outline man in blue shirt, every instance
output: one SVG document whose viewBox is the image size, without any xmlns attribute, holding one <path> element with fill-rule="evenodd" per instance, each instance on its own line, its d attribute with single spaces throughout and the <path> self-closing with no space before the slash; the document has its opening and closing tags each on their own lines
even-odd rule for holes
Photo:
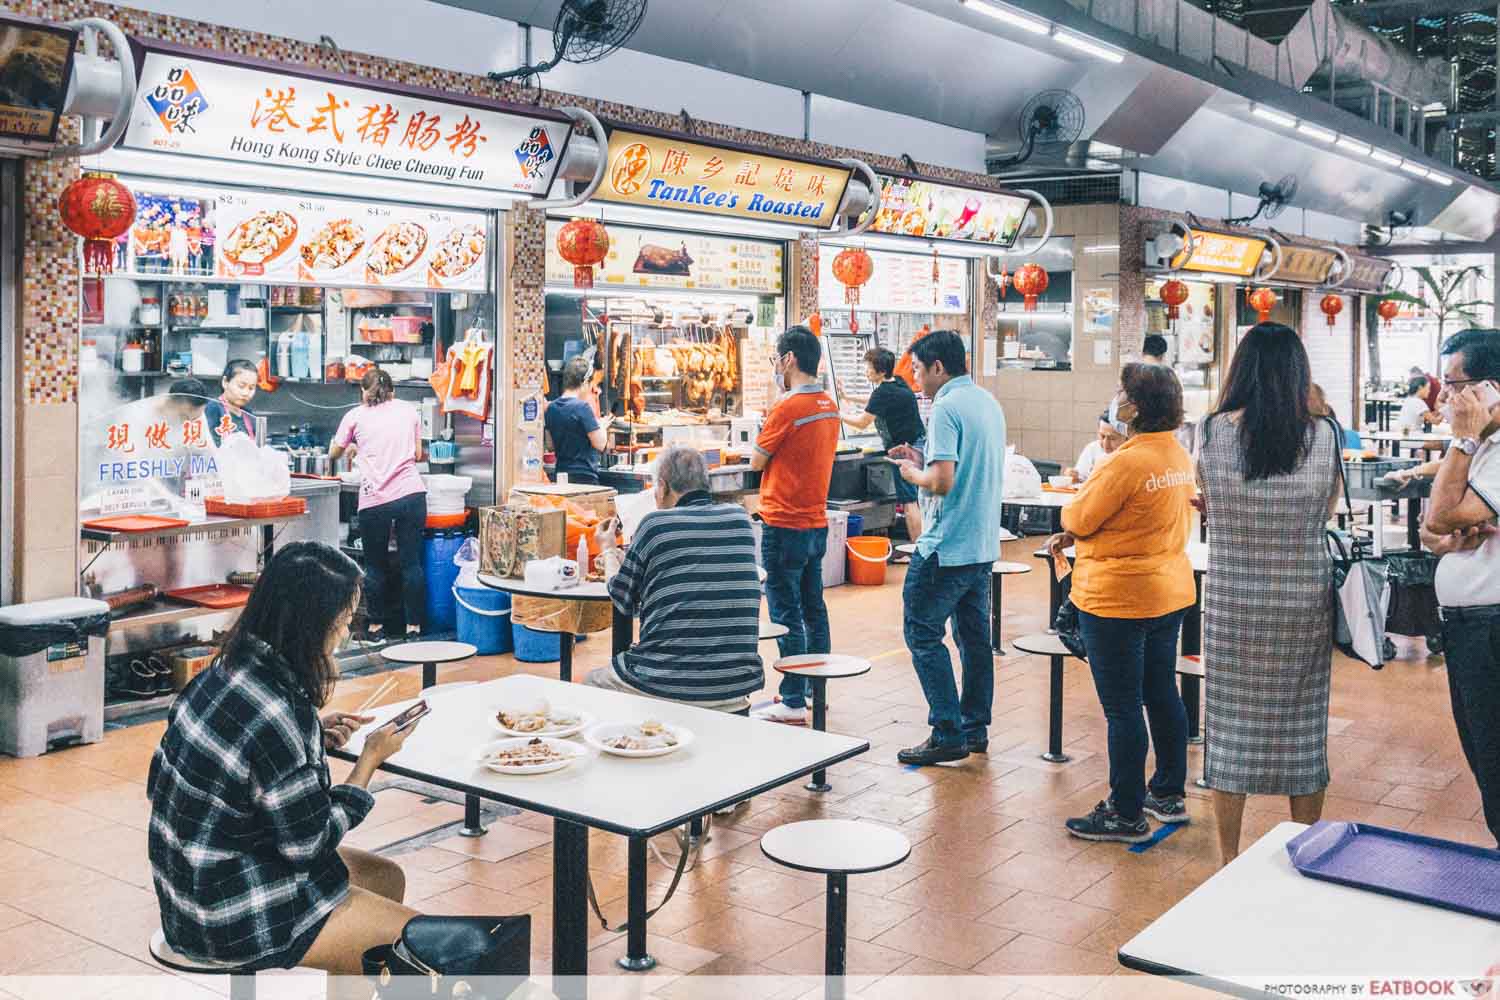
<svg viewBox="0 0 1500 1000">
<path fill-rule="evenodd" d="M 594 406 L 589 402 L 596 390 L 591 381 L 592 367 L 588 358 L 580 356 L 572 359 L 564 366 L 562 391 L 557 399 L 548 404 L 544 413 L 544 425 L 556 456 L 555 470 L 557 474 L 567 474 L 569 482 L 596 485 L 599 481 L 599 454 L 607 445 L 607 429 L 611 419 L 606 417 L 602 423 L 595 415 Z"/>
<path fill-rule="evenodd" d="M 891 453 L 902 460 L 901 476 L 921 489 L 924 527 L 904 582 L 904 636 L 927 701 L 932 735 L 924 743 L 897 753 L 901 764 L 924 765 L 953 761 L 987 750 L 994 684 L 989 622 L 991 565 L 998 557 L 1007 427 L 998 402 L 968 376 L 964 341 L 952 330 L 938 330 L 912 345 L 914 372 L 925 394 L 934 400 L 929 422 L 926 469 L 917 467 L 912 452 Z M 956 689 L 950 656 L 943 643 L 945 624 L 951 619 L 962 668 L 962 695 Z"/>
</svg>

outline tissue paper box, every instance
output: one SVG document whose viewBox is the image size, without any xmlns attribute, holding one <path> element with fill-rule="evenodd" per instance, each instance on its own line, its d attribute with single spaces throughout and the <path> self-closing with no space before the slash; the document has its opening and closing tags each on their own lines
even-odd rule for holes
<svg viewBox="0 0 1500 1000">
<path fill-rule="evenodd" d="M 528 506 L 506 505 L 480 509 L 480 572 L 505 578 L 524 579 L 526 564 L 530 561 L 565 556 L 566 516 L 562 509 L 542 510 Z"/>
</svg>

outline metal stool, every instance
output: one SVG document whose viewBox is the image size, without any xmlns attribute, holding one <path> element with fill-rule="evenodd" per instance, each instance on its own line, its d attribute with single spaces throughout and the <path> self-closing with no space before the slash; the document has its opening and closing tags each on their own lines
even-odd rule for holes
<svg viewBox="0 0 1500 1000">
<path fill-rule="evenodd" d="M 386 661 L 405 665 L 420 664 L 422 668 L 422 689 L 432 687 L 436 682 L 437 664 L 467 660 L 477 654 L 477 648 L 469 643 L 442 641 L 415 641 L 396 644 L 382 649 L 379 653 Z"/>
<path fill-rule="evenodd" d="M 820 732 L 826 730 L 826 684 L 828 679 L 858 676 L 871 671 L 871 661 L 840 654 L 805 654 L 780 658 L 772 665 L 779 673 L 805 677 L 810 681 L 813 713 L 813 728 Z M 808 791 L 825 792 L 832 790 L 826 779 L 826 771 L 820 770 L 813 773 L 806 787 Z"/>
<path fill-rule="evenodd" d="M 1024 653 L 1049 656 L 1050 660 L 1048 750 L 1041 755 L 1042 759 L 1054 763 L 1067 763 L 1072 759 L 1063 753 L 1062 733 L 1063 713 L 1063 660 L 1072 655 L 1057 634 L 1039 633 L 1024 636 L 1013 641 L 1013 646 Z"/>
<path fill-rule="evenodd" d="M 847 879 L 849 875 L 878 872 L 902 863 L 911 853 L 910 841 L 898 831 L 866 822 L 851 820 L 812 820 L 778 826 L 765 834 L 760 842 L 763 855 L 778 863 L 797 870 L 827 875 L 825 950 L 825 997 L 835 1000 L 844 997 L 844 987 L 847 928 Z"/>
<path fill-rule="evenodd" d="M 992 563 L 992 648 L 995 654 L 1005 656 L 1002 638 L 1002 581 L 1004 576 L 1030 573 L 1034 567 L 1025 564 L 1000 560 Z"/>
<path fill-rule="evenodd" d="M 149 951 L 155 961 L 166 968 L 183 973 L 209 975 L 228 975 L 230 979 L 229 1000 L 256 1000 L 256 986 L 255 971 L 245 971 L 243 966 L 190 958 L 176 951 L 167 943 L 163 931 L 159 928 L 152 934 L 149 944 Z"/>
<path fill-rule="evenodd" d="M 790 631 L 788 626 L 773 622 L 760 622 L 758 640 L 762 642 L 771 641 L 786 636 Z"/>
</svg>

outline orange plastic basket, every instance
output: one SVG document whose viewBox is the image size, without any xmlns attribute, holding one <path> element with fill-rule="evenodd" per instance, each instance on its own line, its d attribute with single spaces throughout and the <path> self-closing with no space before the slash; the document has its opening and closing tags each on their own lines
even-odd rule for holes
<svg viewBox="0 0 1500 1000">
<path fill-rule="evenodd" d="M 207 497 L 205 501 L 205 512 L 212 515 L 252 519 L 259 519 L 300 515 L 306 513 L 307 507 L 305 498 L 289 497 L 279 500 L 248 503 L 228 503 L 221 497 Z"/>
</svg>

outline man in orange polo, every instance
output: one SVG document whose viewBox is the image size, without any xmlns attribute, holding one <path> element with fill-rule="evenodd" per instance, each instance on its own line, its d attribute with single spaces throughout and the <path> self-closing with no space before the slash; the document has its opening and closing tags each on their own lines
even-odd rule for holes
<svg viewBox="0 0 1500 1000">
<path fill-rule="evenodd" d="M 751 460 L 752 469 L 763 472 L 760 488 L 762 527 L 760 553 L 766 576 L 764 588 L 771 621 L 787 626 L 788 634 L 777 641 L 781 656 L 831 652 L 828 615 L 823 597 L 822 565 L 827 546 L 827 498 L 840 430 L 840 410 L 823 388 L 817 374 L 822 351 L 818 338 L 807 327 L 793 326 L 778 339 L 773 371 L 782 395 L 765 420 Z M 780 702 L 756 713 L 757 717 L 793 725 L 806 725 L 807 679 L 787 673 L 780 683 Z"/>
</svg>

